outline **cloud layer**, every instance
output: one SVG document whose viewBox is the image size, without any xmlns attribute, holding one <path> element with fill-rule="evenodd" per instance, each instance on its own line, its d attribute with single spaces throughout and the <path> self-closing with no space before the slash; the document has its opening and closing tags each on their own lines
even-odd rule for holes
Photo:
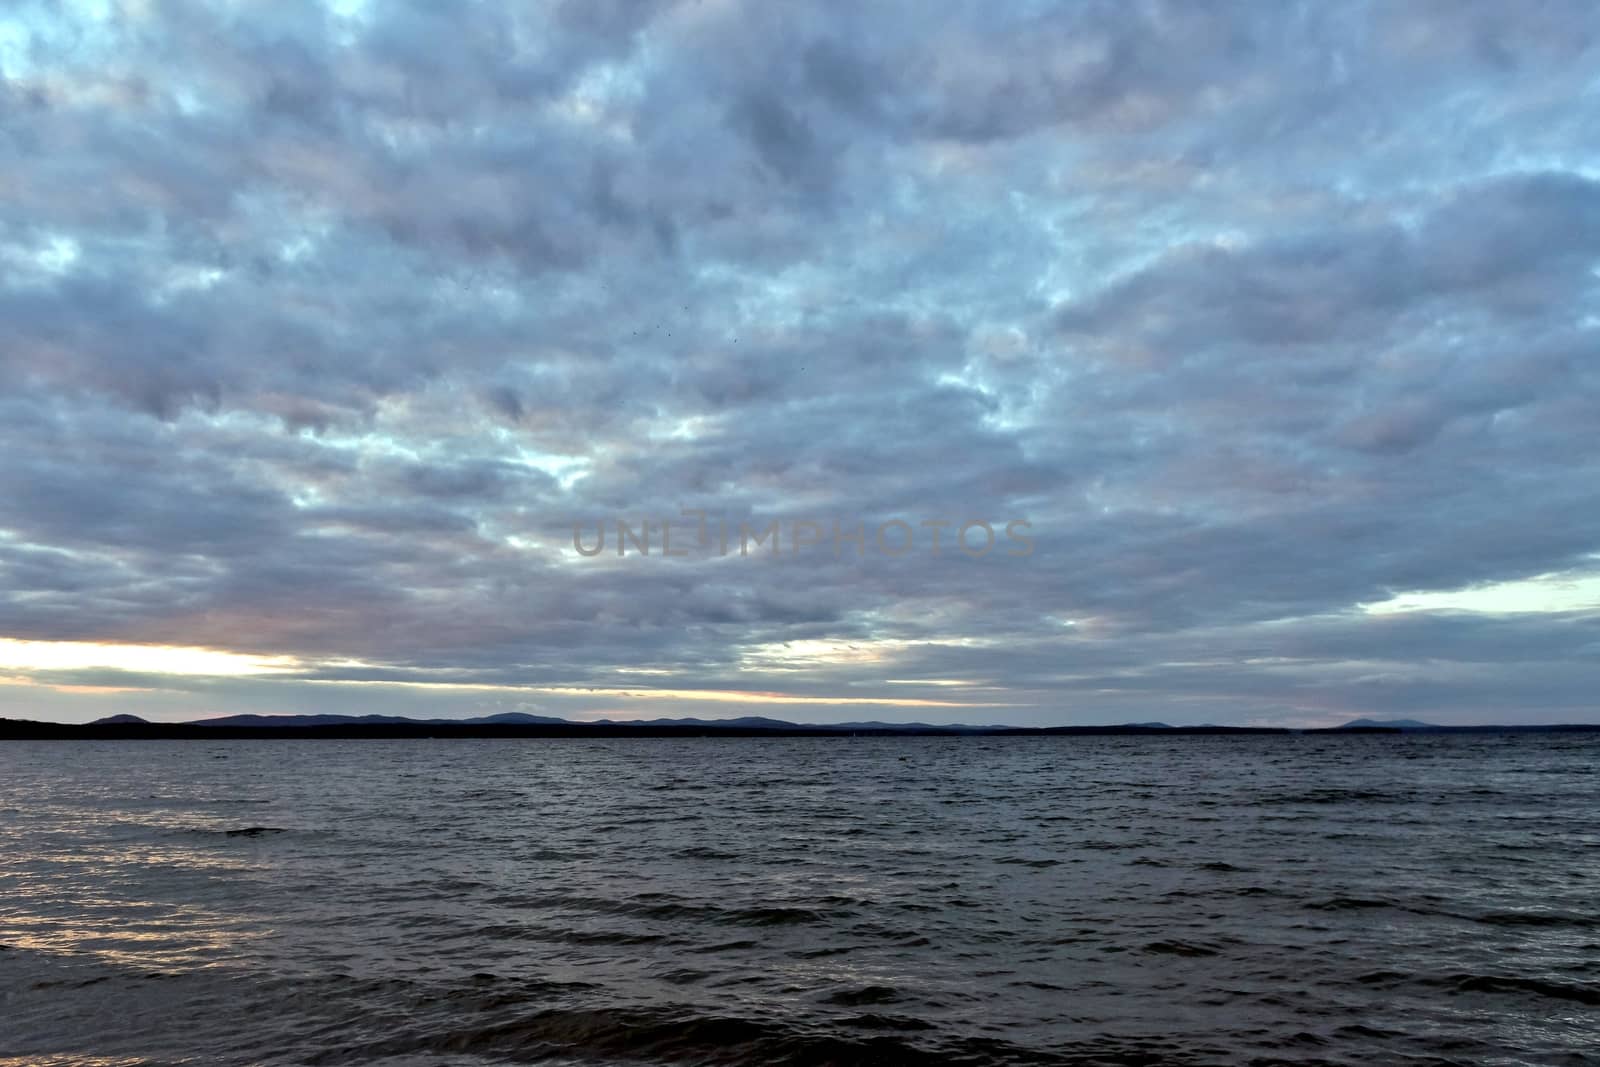
<svg viewBox="0 0 1600 1067">
<path fill-rule="evenodd" d="M 1447 722 L 1593 719 L 1600 680 L 1600 597 L 1551 596 L 1549 610 L 1509 610 L 1493 596 L 1400 612 L 1369 609 L 1404 594 L 1586 579 L 1600 569 L 1600 106 L 1600 15 L 1586 0 L 1375 3 L 754 3 L 725 0 L 231 4 L 26 2 L 0 20 L 0 637 L 84 645 L 79 664 L 0 666 L 0 714 L 83 719 L 123 709 L 162 718 L 246 710 L 727 714 L 1043 723 L 1137 720 L 1314 723 L 1393 713 Z M 942 554 L 584 559 L 572 550 L 572 522 L 677 516 L 686 507 L 753 521 L 1030 521 L 1032 556 Z M 92 644 L 206 647 L 279 663 L 261 674 L 139 673 Z"/>
</svg>

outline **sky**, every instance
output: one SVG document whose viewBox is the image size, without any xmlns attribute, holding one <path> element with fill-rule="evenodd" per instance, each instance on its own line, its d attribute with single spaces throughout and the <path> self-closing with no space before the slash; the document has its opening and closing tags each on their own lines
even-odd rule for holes
<svg viewBox="0 0 1600 1067">
<path fill-rule="evenodd" d="M 250 712 L 472 716 L 516 711 L 580 719 L 760 715 L 802 721 L 1327 725 L 1366 715 L 1450 723 L 1600 721 L 1600 14 L 1590 0 L 1359 2 L 550 0 L 546 3 L 21 1 L 0 19 L 0 717 L 78 722 L 123 712 L 170 720 Z M 655 523 L 650 554 L 615 554 L 616 522 Z M 736 543 L 778 522 L 778 553 Z"/>
</svg>

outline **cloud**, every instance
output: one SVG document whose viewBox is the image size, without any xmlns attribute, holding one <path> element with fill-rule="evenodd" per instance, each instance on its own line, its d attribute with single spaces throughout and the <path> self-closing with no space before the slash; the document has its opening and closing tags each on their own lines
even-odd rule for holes
<svg viewBox="0 0 1600 1067">
<path fill-rule="evenodd" d="M 289 677 L 204 679 L 17 665 L 0 704 L 92 719 L 111 697 L 142 713 L 435 707 L 466 715 L 536 700 L 551 713 L 608 714 L 638 677 L 675 692 L 790 693 L 820 702 L 785 715 L 838 718 L 822 700 L 949 700 L 965 708 L 881 706 L 881 717 L 1018 721 L 1317 721 L 1378 711 L 1463 719 L 1585 717 L 1596 618 L 1580 605 L 1465 618 L 1438 606 L 1375 617 L 1362 604 L 1596 569 L 1600 187 L 1585 97 L 1600 42 L 1600 20 L 1578 0 L 1509 15 L 1500 4 L 923 3 L 767 5 L 718 0 L 493 5 L 283 3 L 247 12 L 194 0 L 162 0 L 102 13 L 38 4 L 6 16 L 0 59 L 0 638 L 204 648 L 301 664 Z M 580 559 L 570 546 L 573 522 L 676 517 L 687 507 L 754 522 L 1031 521 L 1031 557 L 933 555 Z M 656 712 L 730 714 L 725 699 L 642 698 Z"/>
</svg>

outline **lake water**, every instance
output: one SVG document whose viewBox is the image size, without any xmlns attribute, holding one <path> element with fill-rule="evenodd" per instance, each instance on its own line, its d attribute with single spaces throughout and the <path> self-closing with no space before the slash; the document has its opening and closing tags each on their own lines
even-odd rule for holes
<svg viewBox="0 0 1600 1067">
<path fill-rule="evenodd" d="M 1297 737 L 99 742 L 0 743 L 0 1064 L 1053 1064 L 1596 1064 L 1600 1049 L 1600 737 L 1535 735 Z"/>
</svg>

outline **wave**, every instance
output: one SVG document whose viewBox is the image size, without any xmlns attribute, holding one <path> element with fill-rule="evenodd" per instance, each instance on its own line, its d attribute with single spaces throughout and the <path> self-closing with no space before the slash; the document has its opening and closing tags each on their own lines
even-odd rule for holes
<svg viewBox="0 0 1600 1067">
<path fill-rule="evenodd" d="M 1517 993 L 1590 1005 L 1600 1005 L 1600 986 L 1573 982 L 1561 982 L 1544 979 L 1513 976 L 1466 974 L 1457 974 L 1429 981 L 1425 984 L 1447 988 L 1456 993 Z"/>
<path fill-rule="evenodd" d="M 827 1028 L 806 1021 L 782 1021 L 699 1012 L 686 1007 L 649 1009 L 551 1009 L 490 1025 L 441 1026 L 321 1051 L 301 1061 L 314 1067 L 369 1063 L 381 1057 L 470 1056 L 510 1061 L 571 1057 L 578 1062 L 616 1061 L 713 1066 L 759 1064 L 769 1067 L 832 1067 L 843 1064 L 906 1067 L 1175 1067 L 1215 1062 L 1202 1051 L 1185 1049 L 1177 1042 L 1107 1037 L 1089 1038 L 1071 1048 L 1046 1050 L 1019 1045 L 996 1038 L 948 1037 L 927 1021 L 874 1012 L 830 1021 Z M 879 1031 L 859 1034 L 829 1030 Z"/>
</svg>

